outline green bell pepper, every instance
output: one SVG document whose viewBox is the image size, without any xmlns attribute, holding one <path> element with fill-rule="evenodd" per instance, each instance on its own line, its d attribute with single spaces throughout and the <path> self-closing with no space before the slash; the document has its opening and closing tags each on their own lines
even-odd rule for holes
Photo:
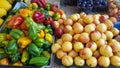
<svg viewBox="0 0 120 68">
<path fill-rule="evenodd" d="M 0 47 L 4 47 L 5 45 L 5 43 L 4 45 L 1 41 L 0 43 Z"/>
<path fill-rule="evenodd" d="M 45 50 L 43 48 L 39 48 L 40 54 L 41 57 L 41 53 Z"/>
<path fill-rule="evenodd" d="M 44 30 L 45 28 L 46 27 L 42 24 L 37 24 L 39 29 Z"/>
<path fill-rule="evenodd" d="M 51 45 L 51 43 L 49 41 L 45 40 L 44 45 L 44 47 L 42 48 L 46 49 L 50 47 Z"/>
<path fill-rule="evenodd" d="M 34 43 L 30 43 L 28 46 L 28 50 L 29 54 L 31 54 L 34 58 L 36 56 L 40 56 L 40 52 L 38 48 Z"/>
<path fill-rule="evenodd" d="M 58 20 L 60 19 L 60 14 L 58 12 L 53 15 L 53 20 L 57 21 Z"/>
<path fill-rule="evenodd" d="M 6 53 L 5 52 L 3 48 L 0 48 L 0 54 Z"/>
<path fill-rule="evenodd" d="M 49 59 L 50 59 L 50 55 L 51 56 L 49 52 L 47 51 L 43 51 L 42 54 Z"/>
<path fill-rule="evenodd" d="M 45 32 L 46 30 L 48 34 L 49 33 L 53 35 L 53 30 L 51 26 L 52 25 L 46 25 Z"/>
<path fill-rule="evenodd" d="M 48 10 L 50 10 L 52 5 L 49 3 L 47 3 L 46 6 L 46 10 L 50 11 Z"/>
<path fill-rule="evenodd" d="M 7 40 L 6 39 L 6 35 L 8 34 L 4 33 L 0 33 L 0 42 Z"/>
<path fill-rule="evenodd" d="M 28 29 L 29 27 L 28 34 L 30 38 L 30 39 L 34 40 L 37 39 L 38 35 L 37 36 L 38 29 L 38 25 L 34 22 L 30 16 L 29 14 L 26 18 L 26 20 L 29 26 Z"/>
<path fill-rule="evenodd" d="M 37 38 L 37 39 L 33 41 L 38 47 L 43 47 L 45 39 L 43 38 Z"/>
<path fill-rule="evenodd" d="M 50 16 L 48 12 L 48 11 L 43 8 L 38 9 L 41 11 L 39 12 L 42 12 L 45 16 L 46 20 L 48 20 L 49 16 Z"/>
<path fill-rule="evenodd" d="M 24 36 L 24 34 L 21 30 L 17 29 L 13 29 L 10 31 L 10 35 L 15 39 L 19 39 L 19 38 Z"/>
<path fill-rule="evenodd" d="M 18 50 L 17 41 L 13 39 L 14 40 L 9 41 L 7 47 L 6 45 L 6 49 L 5 49 L 7 54 L 13 54 L 17 53 Z"/>
<path fill-rule="evenodd" d="M 48 65 L 49 61 L 50 60 L 46 57 L 35 57 L 31 59 L 30 60 L 29 64 L 31 65 L 40 66 L 44 66 Z"/>
<path fill-rule="evenodd" d="M 10 55 L 11 59 L 12 64 L 13 63 L 17 62 L 20 58 L 20 53 L 18 52 L 12 55 Z"/>
</svg>

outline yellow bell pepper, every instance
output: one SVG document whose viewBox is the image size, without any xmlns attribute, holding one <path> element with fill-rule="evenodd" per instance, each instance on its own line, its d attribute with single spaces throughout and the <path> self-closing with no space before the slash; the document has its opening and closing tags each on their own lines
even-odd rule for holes
<svg viewBox="0 0 120 68">
<path fill-rule="evenodd" d="M 25 18 L 26 16 L 27 18 L 28 14 L 33 14 L 31 13 L 33 12 L 28 9 L 20 9 L 19 11 L 21 16 Z"/>
<path fill-rule="evenodd" d="M 23 37 L 19 38 L 17 43 L 19 44 L 20 48 L 26 48 L 27 45 L 31 43 L 32 40 L 27 37 Z"/>
<path fill-rule="evenodd" d="M 54 12 L 52 11 L 48 11 L 49 15 L 52 16 L 54 15 Z"/>
<path fill-rule="evenodd" d="M 1 26 L 4 21 L 1 17 L 0 19 L 0 24 Z"/>
<path fill-rule="evenodd" d="M 25 49 L 22 54 L 21 62 L 23 62 L 23 63 L 27 61 L 29 59 L 29 55 L 27 51 Z"/>
<path fill-rule="evenodd" d="M 0 65 L 8 65 L 9 63 L 8 59 L 6 58 L 4 58 L 0 60 Z"/>
<path fill-rule="evenodd" d="M 0 0 L 0 8 L 3 8 L 8 11 L 12 8 L 12 5 L 6 0 Z"/>
<path fill-rule="evenodd" d="M 43 38 L 44 38 L 45 34 L 43 30 L 40 30 L 39 34 L 38 32 L 38 37 Z"/>
<path fill-rule="evenodd" d="M 28 8 L 31 10 L 37 9 L 38 7 L 37 3 L 32 3 L 30 4 L 29 4 Z"/>
<path fill-rule="evenodd" d="M 45 36 L 45 39 L 51 43 L 53 43 L 53 38 L 51 34 L 47 33 Z"/>
<path fill-rule="evenodd" d="M 7 12 L 4 8 L 0 8 L 0 17 L 2 17 L 6 15 L 7 13 Z"/>
<path fill-rule="evenodd" d="M 12 65 L 14 66 L 23 66 L 23 64 L 19 61 L 17 61 L 17 62 Z"/>
</svg>

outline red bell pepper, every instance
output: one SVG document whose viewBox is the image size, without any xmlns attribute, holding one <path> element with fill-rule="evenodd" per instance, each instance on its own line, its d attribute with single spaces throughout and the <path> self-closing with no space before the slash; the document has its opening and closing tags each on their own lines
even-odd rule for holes
<svg viewBox="0 0 120 68">
<path fill-rule="evenodd" d="M 12 28 L 17 28 L 18 27 L 23 23 L 24 19 L 24 18 L 18 15 L 14 15 L 10 20 L 8 23 L 8 27 L 9 26 Z"/>
<path fill-rule="evenodd" d="M 46 8 L 46 0 L 31 0 L 31 3 L 37 3 L 39 7 Z"/>
<path fill-rule="evenodd" d="M 45 21 L 45 17 L 44 14 L 39 11 L 35 11 L 32 17 L 35 22 L 39 23 L 43 23 Z"/>
<path fill-rule="evenodd" d="M 54 4 L 52 4 L 51 10 L 55 12 L 57 12 L 58 9 L 56 5 Z"/>
<path fill-rule="evenodd" d="M 53 21 L 53 20 L 50 16 L 47 21 L 46 19 L 44 23 L 45 24 L 47 25 L 52 23 Z"/>
</svg>

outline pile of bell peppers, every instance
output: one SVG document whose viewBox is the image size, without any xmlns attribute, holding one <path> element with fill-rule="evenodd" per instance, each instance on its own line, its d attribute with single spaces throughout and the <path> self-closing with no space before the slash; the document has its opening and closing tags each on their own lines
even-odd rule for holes
<svg viewBox="0 0 120 68">
<path fill-rule="evenodd" d="M 49 62 L 51 57 L 51 46 L 53 43 L 54 38 L 53 35 L 54 33 L 52 28 L 51 25 L 52 22 L 57 20 L 60 19 L 61 15 L 59 11 L 57 10 L 61 10 L 56 7 L 58 6 L 56 6 L 46 2 L 45 0 L 31 0 L 32 3 L 28 5 L 29 6 L 25 8 L 21 8 L 17 10 L 14 14 L 9 15 L 8 20 L 7 18 L 7 23 L 4 27 L 4 28 L 0 34 L 0 65 L 5 65 L 22 66 L 46 66 L 51 63 Z"/>
</svg>

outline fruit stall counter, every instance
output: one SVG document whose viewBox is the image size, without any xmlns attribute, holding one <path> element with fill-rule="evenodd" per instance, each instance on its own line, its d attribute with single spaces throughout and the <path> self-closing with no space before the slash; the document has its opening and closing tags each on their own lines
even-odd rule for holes
<svg viewBox="0 0 120 68">
<path fill-rule="evenodd" d="M 47 0 L 48 1 L 42 0 L 30 0 L 30 4 L 25 4 L 27 0 L 19 0 L 24 2 L 17 2 L 15 6 L 8 14 L 7 16 L 4 14 L 7 18 L 0 28 L 0 59 L 0 68 L 4 68 L 17 66 L 19 68 L 39 68 L 37 67 L 46 68 L 88 68 L 93 67 L 98 68 L 107 67 L 112 68 L 117 67 L 119 68 L 120 64 L 119 65 L 120 57 L 120 48 L 119 37 L 120 39 L 119 32 L 119 28 L 120 24 L 116 22 L 119 20 L 119 15 L 116 17 L 112 17 L 107 14 L 103 12 L 98 12 L 96 13 L 97 10 L 92 11 L 94 10 L 92 9 L 97 9 L 105 6 L 105 9 L 108 2 L 105 0 L 76 0 L 79 3 L 75 6 L 76 3 L 70 4 L 70 2 L 68 3 L 64 2 L 69 5 L 74 5 L 74 6 L 69 6 L 60 4 L 60 1 L 61 1 L 63 4 L 64 0 Z M 118 3 L 114 3 L 112 0 L 113 4 L 117 4 L 117 6 L 114 6 L 116 9 L 120 9 L 119 7 L 117 8 Z M 82 12 L 81 11 L 80 13 L 81 9 L 83 9 Z M 1 67 L 3 66 L 1 65 L 7 65 L 5 66 Z M 86 10 L 90 10 L 91 11 L 86 11 Z M 117 10 L 116 12 L 119 13 Z M 72 0 L 70 1 L 76 1 Z"/>
</svg>

